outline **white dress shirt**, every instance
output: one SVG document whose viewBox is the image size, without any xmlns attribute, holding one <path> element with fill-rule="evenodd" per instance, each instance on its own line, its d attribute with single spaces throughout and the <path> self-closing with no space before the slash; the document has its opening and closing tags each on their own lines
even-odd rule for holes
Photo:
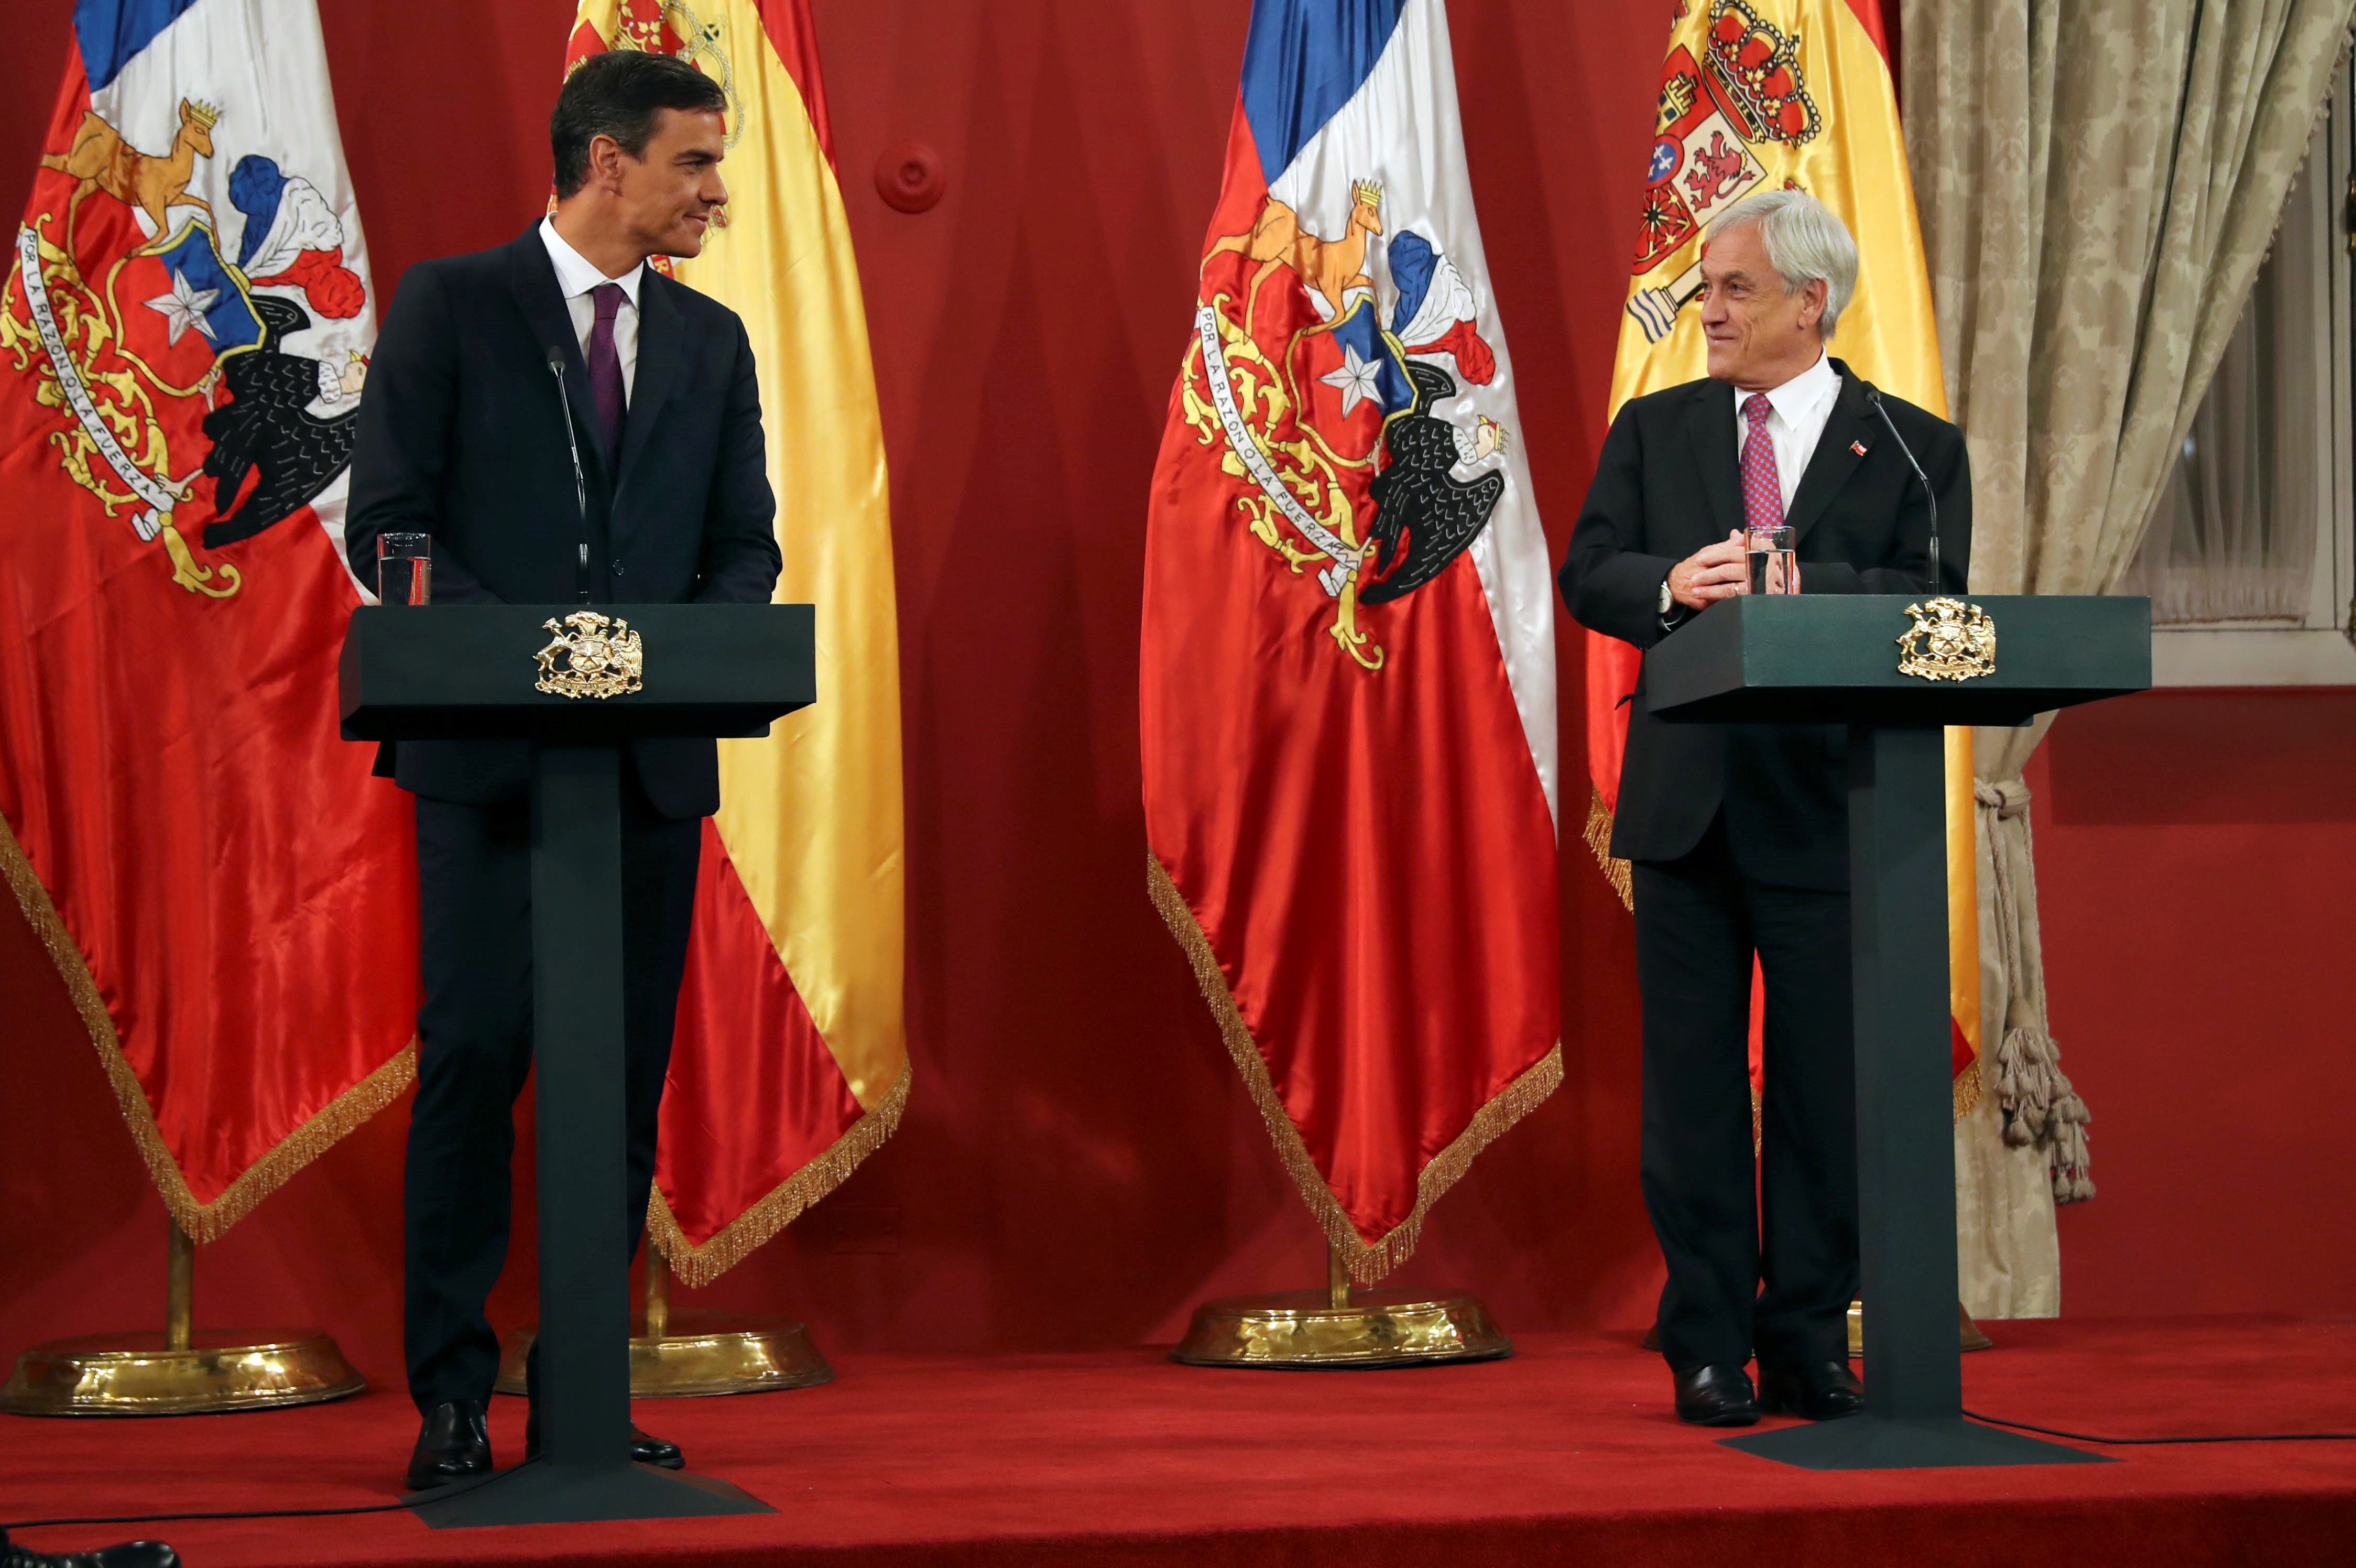
<svg viewBox="0 0 2356 1568">
<path fill-rule="evenodd" d="M 626 302 L 617 310 L 613 326 L 614 345 L 619 360 L 626 408 L 634 385 L 638 331 L 638 293 L 645 268 L 643 262 L 622 276 L 610 279 L 560 236 L 551 219 L 544 218 L 538 231 L 548 252 L 584 357 L 595 318 L 595 306 L 590 293 L 602 283 L 613 282 L 623 289 Z"/>
<path fill-rule="evenodd" d="M 1772 441 L 1784 511 L 1788 511 L 1798 485 L 1811 461 L 1837 396 L 1840 381 L 1827 356 L 1821 355 L 1811 368 L 1762 395 L 1736 391 L 1735 442 L 1738 466 L 1751 426 L 1744 409 L 1752 394 L 1766 396 L 1772 410 L 1763 425 Z"/>
</svg>

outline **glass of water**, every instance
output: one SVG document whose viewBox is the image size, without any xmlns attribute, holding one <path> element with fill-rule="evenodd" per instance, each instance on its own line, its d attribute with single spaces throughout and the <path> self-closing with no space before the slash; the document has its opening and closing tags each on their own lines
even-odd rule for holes
<svg viewBox="0 0 2356 1568">
<path fill-rule="evenodd" d="M 1748 593 L 1780 595 L 1798 592 L 1798 581 L 1794 553 L 1794 532 L 1788 524 L 1771 527 L 1751 527 L 1745 530 L 1745 545 L 1749 568 Z"/>
<path fill-rule="evenodd" d="M 380 535 L 378 548 L 379 601 L 385 606 L 423 606 L 430 603 L 431 583 L 430 535 L 415 532 L 388 532 Z"/>
</svg>

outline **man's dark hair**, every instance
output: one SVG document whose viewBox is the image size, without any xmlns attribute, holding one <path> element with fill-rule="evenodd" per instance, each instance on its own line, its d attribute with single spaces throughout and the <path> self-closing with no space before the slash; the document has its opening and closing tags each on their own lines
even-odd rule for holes
<svg viewBox="0 0 2356 1568">
<path fill-rule="evenodd" d="M 550 129 L 557 198 L 572 197 L 587 181 L 590 144 L 599 134 L 609 136 L 634 157 L 643 156 L 662 109 L 725 112 L 726 98 L 721 86 L 679 57 L 618 48 L 591 56 L 571 73 L 561 91 L 551 118 Z"/>
</svg>

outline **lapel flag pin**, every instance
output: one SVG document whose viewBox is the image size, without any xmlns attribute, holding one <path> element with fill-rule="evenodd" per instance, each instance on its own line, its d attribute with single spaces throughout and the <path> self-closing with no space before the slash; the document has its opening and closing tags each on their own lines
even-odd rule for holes
<svg viewBox="0 0 2356 1568">
<path fill-rule="evenodd" d="M 1861 441 L 1851 441 L 1851 450 L 1859 456 L 1866 455 L 1867 447 Z"/>
</svg>

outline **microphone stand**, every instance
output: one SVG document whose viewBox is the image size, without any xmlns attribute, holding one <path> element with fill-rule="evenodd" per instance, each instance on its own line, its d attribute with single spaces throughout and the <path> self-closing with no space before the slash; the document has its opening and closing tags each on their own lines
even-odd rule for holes
<svg viewBox="0 0 2356 1568">
<path fill-rule="evenodd" d="M 1927 591 L 1935 595 L 1942 592 L 1937 505 L 1935 492 L 1921 465 L 1884 405 L 1880 390 L 1868 383 L 1864 390 L 1866 399 L 1887 428 L 1922 484 L 1928 503 L 1930 522 L 1928 545 L 1929 576 Z"/>
<path fill-rule="evenodd" d="M 577 545 L 576 590 L 578 603 L 590 603 L 585 473 L 578 452 L 577 436 L 565 379 L 565 360 L 561 347 L 552 346 L 548 350 L 548 365 L 559 390 L 575 485 L 577 515 L 584 533 Z"/>
</svg>

